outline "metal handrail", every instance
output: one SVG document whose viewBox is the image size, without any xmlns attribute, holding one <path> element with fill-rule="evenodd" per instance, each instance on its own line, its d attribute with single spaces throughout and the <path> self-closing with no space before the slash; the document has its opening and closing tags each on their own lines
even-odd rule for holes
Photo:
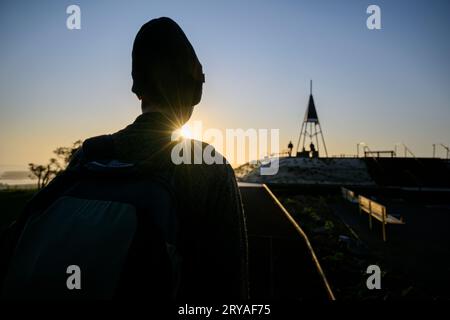
<svg viewBox="0 0 450 320">
<path fill-rule="evenodd" d="M 323 281 L 325 287 L 329 298 L 333 301 L 336 300 L 335 296 L 328 281 L 312 246 L 306 234 L 288 211 L 281 203 L 268 187 L 265 183 L 263 186 L 268 193 L 272 198 L 276 204 L 277 204 L 300 235 L 303 237 L 310 252 L 313 260 Z"/>
</svg>

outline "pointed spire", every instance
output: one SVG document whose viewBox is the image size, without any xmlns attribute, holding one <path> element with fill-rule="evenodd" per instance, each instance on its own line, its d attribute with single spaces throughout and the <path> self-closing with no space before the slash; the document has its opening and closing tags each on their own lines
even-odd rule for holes
<svg viewBox="0 0 450 320">
<path fill-rule="evenodd" d="M 318 123 L 318 117 L 317 112 L 315 106 L 314 100 L 312 94 L 312 80 L 310 80 L 310 95 L 307 109 L 306 110 L 304 121 Z"/>
<path fill-rule="evenodd" d="M 316 110 L 314 100 L 312 95 L 310 95 L 307 109 L 305 114 L 305 118 L 304 121 L 309 122 L 319 123 L 318 118 L 317 112 Z"/>
<path fill-rule="evenodd" d="M 302 157 L 307 157 L 311 156 L 311 152 L 305 151 L 306 140 L 309 139 L 309 141 L 313 143 L 314 139 L 316 144 L 311 144 L 317 148 L 313 150 L 313 147 L 310 147 L 312 152 L 312 157 L 319 157 L 319 149 L 320 147 L 328 158 L 328 155 L 320 123 L 319 122 L 318 116 L 312 92 L 312 80 L 310 80 L 310 94 L 308 104 L 306 109 L 304 119 L 301 128 L 296 150 L 297 156 Z M 319 146 L 319 134 L 322 139 L 322 146 Z"/>
</svg>

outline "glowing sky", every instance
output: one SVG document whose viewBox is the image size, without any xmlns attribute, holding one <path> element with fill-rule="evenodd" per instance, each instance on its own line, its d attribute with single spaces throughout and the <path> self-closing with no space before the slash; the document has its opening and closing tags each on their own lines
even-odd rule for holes
<svg viewBox="0 0 450 320">
<path fill-rule="evenodd" d="M 140 112 L 139 102 L 131 92 L 131 46 L 138 28 L 152 17 L 169 16 L 180 24 L 195 48 L 206 74 L 203 101 L 196 107 L 192 120 L 202 120 L 205 128 L 279 128 L 282 147 L 291 139 L 296 142 L 308 97 L 309 79 L 313 78 L 315 100 L 330 154 L 356 154 L 356 142 L 364 141 L 373 149 L 393 149 L 396 143 L 405 142 L 418 156 L 431 156 L 433 142 L 450 144 L 450 38 L 449 1 L 361 1 L 312 0 L 304 1 L 97 1 L 0 1 L 0 166 L 11 165 L 25 166 L 29 162 L 46 162 L 53 149 L 90 136 L 117 131 L 132 121 Z M 382 30 L 369 31 L 366 26 L 368 4 L 379 4 L 382 14 Z M 66 25 L 66 7 L 75 3 L 81 7 L 81 30 L 67 30 Z"/>
</svg>

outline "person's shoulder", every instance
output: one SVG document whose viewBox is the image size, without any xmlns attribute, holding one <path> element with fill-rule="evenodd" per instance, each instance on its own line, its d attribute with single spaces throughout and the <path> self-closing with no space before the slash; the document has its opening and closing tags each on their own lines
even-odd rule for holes
<svg viewBox="0 0 450 320">
<path fill-rule="evenodd" d="M 100 135 L 86 138 L 79 148 L 73 152 L 69 162 L 68 168 L 72 168 L 81 163 L 87 161 L 97 159 L 104 158 L 111 155 L 114 151 L 113 141 L 111 135 Z"/>
<path fill-rule="evenodd" d="M 106 158 L 111 157 L 114 153 L 114 147 L 112 135 L 107 134 L 105 135 L 101 135 L 92 137 L 85 140 L 82 145 L 82 149 L 84 154 L 87 158 Z"/>
<path fill-rule="evenodd" d="M 183 192 L 184 195 L 190 195 L 184 198 L 191 199 L 194 203 L 203 203 L 209 199 L 215 199 L 220 195 L 227 198 L 235 193 L 226 190 L 233 190 L 236 186 L 236 181 L 233 169 L 226 159 L 213 145 L 198 140 L 186 139 L 177 145 L 186 147 L 184 151 L 190 153 L 190 158 L 183 153 L 183 159 L 173 159 L 174 153 L 171 160 L 174 170 L 175 183 Z M 178 150 L 174 149 L 175 157 L 178 157 Z"/>
</svg>

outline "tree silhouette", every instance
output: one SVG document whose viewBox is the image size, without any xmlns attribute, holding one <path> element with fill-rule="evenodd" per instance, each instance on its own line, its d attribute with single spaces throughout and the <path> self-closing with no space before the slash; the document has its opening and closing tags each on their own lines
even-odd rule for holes
<svg viewBox="0 0 450 320">
<path fill-rule="evenodd" d="M 42 165 L 31 163 L 29 163 L 29 169 L 31 173 L 29 176 L 32 179 L 38 179 L 37 183 L 38 189 L 44 188 L 57 174 L 66 169 L 66 168 L 75 152 L 80 148 L 82 144 L 82 140 L 78 140 L 70 147 L 59 147 L 52 152 L 56 155 L 56 158 L 50 158 L 48 165 Z"/>
</svg>

